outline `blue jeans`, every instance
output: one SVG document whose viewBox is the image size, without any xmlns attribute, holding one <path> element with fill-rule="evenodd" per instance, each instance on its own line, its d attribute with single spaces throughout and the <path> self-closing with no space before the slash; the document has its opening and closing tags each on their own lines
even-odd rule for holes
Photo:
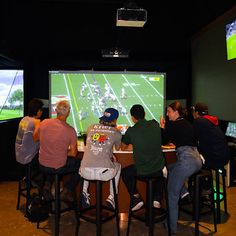
<svg viewBox="0 0 236 236">
<path fill-rule="evenodd" d="M 186 146 L 182 146 L 177 148 L 176 153 L 177 157 L 177 161 L 174 163 L 168 166 L 169 173 L 168 176 L 168 193 L 170 221 L 170 228 L 172 233 L 176 233 L 177 231 L 177 225 L 179 209 L 179 205 L 178 205 L 181 193 L 183 191 L 183 187 L 185 182 L 191 175 L 200 170 L 202 166 L 202 162 L 199 154 L 196 147 Z"/>
</svg>

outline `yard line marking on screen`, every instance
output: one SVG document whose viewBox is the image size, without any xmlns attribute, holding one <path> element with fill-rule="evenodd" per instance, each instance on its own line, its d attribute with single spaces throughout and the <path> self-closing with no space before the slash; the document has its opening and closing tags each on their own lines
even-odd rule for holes
<svg viewBox="0 0 236 236">
<path fill-rule="evenodd" d="M 66 75 L 64 74 L 63 73 L 63 77 L 66 88 L 68 94 L 70 99 L 69 98 L 70 105 L 72 109 L 71 109 L 73 124 L 74 122 L 74 127 L 76 128 L 76 132 L 77 134 L 76 122 L 75 121 L 75 117 L 74 110 L 72 105 L 71 98 L 69 90 L 66 79 Z"/>
<path fill-rule="evenodd" d="M 122 76 L 133 91 L 136 95 L 141 101 L 142 103 L 149 112 L 153 118 L 154 120 L 155 118 L 155 117 L 151 111 L 140 96 L 139 95 L 134 88 L 130 83 L 124 74 L 122 74 Z"/>
<path fill-rule="evenodd" d="M 74 91 L 71 81 L 70 76 L 70 74 L 67 74 L 68 79 L 70 87 L 72 94 L 73 99 L 75 104 L 76 112 L 79 113 L 79 110 L 78 105 L 76 101 L 76 97 Z M 80 129 L 83 130 L 83 125 L 81 121 L 79 121 Z M 73 115 L 73 119 L 74 121 L 74 117 Z"/>
<path fill-rule="evenodd" d="M 83 74 L 85 81 L 89 89 L 91 95 L 94 103 L 96 107 L 97 112 L 98 111 L 100 118 L 102 115 L 98 105 L 97 104 L 96 100 L 94 96 L 94 94 L 91 89 L 91 87 L 89 83 L 85 74 Z"/>
<path fill-rule="evenodd" d="M 161 95 L 160 92 L 146 79 L 148 78 L 144 78 L 144 79 L 156 92 L 162 99 L 163 97 L 162 93 Z"/>
<path fill-rule="evenodd" d="M 106 82 L 107 82 L 112 91 L 116 98 L 116 100 L 117 100 L 119 105 L 122 106 L 122 104 L 118 98 L 116 94 L 110 84 L 108 80 L 107 79 L 105 74 L 103 74 L 104 77 Z M 128 115 L 127 114 L 125 115 L 127 119 L 130 124 L 131 126 L 132 124 L 132 122 L 130 120 Z"/>
</svg>

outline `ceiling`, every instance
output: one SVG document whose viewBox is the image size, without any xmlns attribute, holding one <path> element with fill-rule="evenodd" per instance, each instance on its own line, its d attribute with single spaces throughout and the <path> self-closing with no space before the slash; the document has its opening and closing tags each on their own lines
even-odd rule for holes
<svg viewBox="0 0 236 236">
<path fill-rule="evenodd" d="M 123 7 L 128 2 L 125 0 L 46 0 L 42 1 L 36 0 L 31 3 L 23 1 L 2 0 L 1 15 L 0 17 L 2 28 L 0 36 L 0 66 L 10 66 L 18 63 L 23 64 L 33 58 L 43 59 L 49 62 L 56 60 L 102 60 L 101 53 L 101 49 L 109 49 L 115 47 L 130 50 L 130 60 L 145 60 L 149 59 L 162 60 L 174 60 L 189 53 L 191 37 L 202 28 L 235 5 L 235 1 L 192 0 L 187 2 L 181 1 L 135 0 L 135 2 L 139 7 L 147 10 L 147 22 L 143 28 L 120 27 L 116 27 L 116 13 L 117 9 Z"/>
</svg>

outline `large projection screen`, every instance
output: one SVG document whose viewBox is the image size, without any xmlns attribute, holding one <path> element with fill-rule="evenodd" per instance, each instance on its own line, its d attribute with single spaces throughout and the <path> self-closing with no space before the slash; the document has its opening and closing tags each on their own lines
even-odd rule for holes
<svg viewBox="0 0 236 236">
<path fill-rule="evenodd" d="M 50 117 L 56 117 L 55 106 L 58 101 L 62 99 L 66 99 L 70 101 L 71 108 L 71 112 L 67 122 L 76 129 L 78 136 L 86 132 L 89 125 L 99 122 L 99 117 L 103 116 L 103 112 L 107 107 L 112 107 L 118 109 L 120 115 L 117 122 L 119 128 L 121 129 L 122 133 L 125 133 L 127 127 L 133 125 L 129 112 L 130 108 L 135 104 L 141 104 L 145 109 L 146 115 L 146 119 L 155 119 L 159 122 L 159 117 L 164 114 L 165 102 L 165 83 L 166 73 L 140 72 L 117 72 L 85 71 L 49 71 L 50 83 Z"/>
</svg>

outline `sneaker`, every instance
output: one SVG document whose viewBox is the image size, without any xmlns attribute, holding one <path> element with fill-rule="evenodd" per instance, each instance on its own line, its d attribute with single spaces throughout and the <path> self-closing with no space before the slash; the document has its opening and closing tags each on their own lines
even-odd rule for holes
<svg viewBox="0 0 236 236">
<path fill-rule="evenodd" d="M 140 209 L 144 204 L 144 203 L 140 197 L 137 197 L 133 196 L 131 204 L 131 211 L 135 211 Z"/>
<path fill-rule="evenodd" d="M 181 199 L 183 199 L 188 196 L 189 196 L 190 193 L 188 192 L 186 192 L 181 195 Z"/>
<path fill-rule="evenodd" d="M 153 203 L 153 207 L 156 208 L 161 208 L 161 205 L 159 201 L 154 200 Z"/>
<path fill-rule="evenodd" d="M 88 193 L 84 192 L 83 191 L 81 202 L 82 208 L 86 208 L 90 207 L 90 198 Z"/>
<path fill-rule="evenodd" d="M 115 209 L 115 206 L 114 197 L 111 195 L 110 194 L 106 200 L 106 202 L 109 208 L 114 209 Z"/>
<path fill-rule="evenodd" d="M 180 196 L 179 203 L 180 205 L 184 205 L 190 203 L 192 200 L 189 192 L 188 191 L 184 193 Z"/>
</svg>

